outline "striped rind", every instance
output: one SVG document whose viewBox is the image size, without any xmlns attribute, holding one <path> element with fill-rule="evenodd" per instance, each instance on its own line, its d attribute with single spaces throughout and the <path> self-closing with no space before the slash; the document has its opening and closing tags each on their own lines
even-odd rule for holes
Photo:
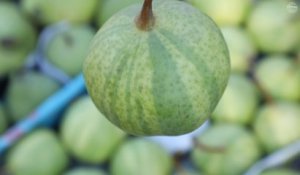
<svg viewBox="0 0 300 175">
<path fill-rule="evenodd" d="M 146 32 L 136 28 L 134 21 L 141 7 L 137 5 L 132 6 L 112 17 L 100 30 L 93 41 L 89 56 L 86 60 L 83 69 L 88 91 L 99 110 L 113 123 L 129 133 L 137 135 L 179 135 L 192 131 L 201 125 L 214 109 L 224 90 L 227 83 L 230 70 L 228 51 L 223 38 L 215 24 L 206 16 L 191 6 L 181 2 L 165 0 L 167 1 L 154 1 L 153 7 L 155 18 L 155 26 L 153 30 Z"/>
</svg>

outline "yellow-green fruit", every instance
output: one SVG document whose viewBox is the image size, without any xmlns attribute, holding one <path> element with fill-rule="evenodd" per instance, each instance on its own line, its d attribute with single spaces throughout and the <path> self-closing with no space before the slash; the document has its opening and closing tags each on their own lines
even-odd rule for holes
<svg viewBox="0 0 300 175">
<path fill-rule="evenodd" d="M 299 30 L 297 25 L 300 23 L 299 12 L 295 13 L 291 13 L 287 8 L 288 4 L 288 1 L 280 0 L 259 0 L 250 15 L 247 23 L 248 29 L 253 39 L 260 50 L 267 53 L 284 53 L 289 52 L 295 49 L 299 40 L 298 33 L 299 35 Z"/>
<path fill-rule="evenodd" d="M 213 119 L 218 122 L 226 122 L 240 124 L 249 124 L 255 117 L 259 102 L 259 94 L 257 89 L 251 80 L 245 76 L 237 74 L 232 74 L 229 80 L 228 86 L 225 90 L 224 94 L 221 99 L 212 115 Z"/>
<path fill-rule="evenodd" d="M 250 69 L 251 64 L 257 54 L 256 46 L 254 44 L 251 38 L 247 32 L 243 29 L 238 27 L 222 27 L 221 30 L 229 49 L 231 64 L 231 68 L 232 72 L 245 73 L 249 71 Z"/>
<path fill-rule="evenodd" d="M 24 63 L 28 55 L 33 49 L 35 45 L 36 37 L 35 29 L 31 25 L 18 10 L 17 6 L 10 2 L 0 2 L 0 77 L 1 77 L 7 74 L 15 71 L 21 67 Z"/>
<path fill-rule="evenodd" d="M 222 95 L 227 83 L 230 72 L 230 64 L 227 46 L 219 29 L 208 17 L 187 3 L 173 0 L 153 0 L 153 17 L 144 25 L 143 21 L 148 21 L 140 18 L 141 4 L 131 6 L 118 13 L 108 20 L 98 32 L 94 39 L 88 56 L 84 64 L 83 71 L 88 92 L 98 108 L 110 121 L 125 131 L 135 135 L 181 135 L 192 131 L 199 127 L 211 114 Z"/>
<path fill-rule="evenodd" d="M 97 6 L 100 0 L 22 0 L 21 5 L 24 12 L 37 21 L 42 24 L 47 25 L 62 21 L 65 21 L 78 24 L 86 23 L 90 21 L 96 11 Z"/>
<path fill-rule="evenodd" d="M 296 101 L 300 100 L 300 62 L 297 62 L 297 60 L 291 57 L 283 55 L 273 55 L 262 58 L 262 60 L 255 65 L 254 74 L 257 81 L 263 90 L 270 95 L 275 99 L 279 100 Z"/>
<path fill-rule="evenodd" d="M 227 124 L 218 124 L 214 125 L 206 131 L 201 135 L 196 138 L 196 143 L 197 143 L 192 152 L 192 160 L 195 165 L 202 170 L 204 174 L 211 175 L 241 175 L 259 158 L 261 154 L 260 149 L 258 142 L 253 134 L 249 131 L 241 126 L 237 125 Z"/>
<path fill-rule="evenodd" d="M 95 33 L 95 32 L 90 26 L 84 25 L 73 25 L 68 29 L 58 34 L 48 43 L 46 51 L 46 56 L 51 64 L 52 64 L 63 71 L 70 76 L 74 76 L 80 73 L 82 69 L 82 65 L 84 60 L 87 55 L 89 49 L 90 43 Z"/>
<path fill-rule="evenodd" d="M 53 132 L 47 129 L 39 129 L 24 138 L 15 146 L 11 149 L 8 155 L 7 162 L 6 166 L 8 173 L 15 175 L 61 175 L 63 171 L 68 165 L 68 158 L 66 154 L 63 149 L 61 144 Z"/>
<path fill-rule="evenodd" d="M 99 112 L 89 97 L 82 97 L 77 101 L 73 104 L 70 107 L 65 115 L 63 123 L 61 127 L 61 132 L 62 140 L 65 146 L 70 152 L 72 155 L 82 162 L 90 163 L 95 164 L 103 163 L 105 161 L 113 154 L 115 150 L 121 143 L 125 136 L 125 133 L 118 128 L 113 125 Z"/>
<path fill-rule="evenodd" d="M 287 145 L 300 139 L 300 106 L 298 103 L 286 102 L 274 102 L 276 103 L 267 104 L 262 107 L 258 113 L 256 120 L 254 124 L 255 133 L 267 152 L 272 152 Z"/>
<path fill-rule="evenodd" d="M 102 0 L 102 2 L 100 5 L 99 10 L 97 16 L 97 22 L 98 26 L 102 26 L 110 17 L 122 9 L 127 7 L 131 5 L 139 2 L 143 2 L 143 0 Z"/>
<path fill-rule="evenodd" d="M 59 89 L 59 83 L 54 80 L 38 72 L 32 71 L 26 72 L 18 72 L 17 74 L 13 74 L 10 78 L 10 84 L 9 84 L 6 96 L 7 102 L 8 111 L 13 121 L 18 121 L 24 119 L 28 115 L 35 110 L 36 107 L 57 90 Z"/>
<path fill-rule="evenodd" d="M 244 22 L 252 6 L 252 0 L 186 0 L 212 18 L 220 26 L 236 26 Z"/>
<path fill-rule="evenodd" d="M 111 167 L 111 171 L 110 171 L 112 175 L 166 175 L 171 174 L 172 167 L 172 163 L 171 158 L 165 150 L 156 143 L 140 138 L 129 140 L 123 144 L 112 158 Z"/>
</svg>

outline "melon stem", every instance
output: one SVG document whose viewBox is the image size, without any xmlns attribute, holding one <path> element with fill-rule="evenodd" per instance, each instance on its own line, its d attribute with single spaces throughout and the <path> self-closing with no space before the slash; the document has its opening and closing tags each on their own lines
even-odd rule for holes
<svg viewBox="0 0 300 175">
<path fill-rule="evenodd" d="M 145 0 L 141 11 L 135 22 L 137 27 L 141 30 L 146 31 L 148 31 L 152 29 L 154 25 L 155 21 L 155 20 L 152 9 L 152 0 Z"/>
</svg>

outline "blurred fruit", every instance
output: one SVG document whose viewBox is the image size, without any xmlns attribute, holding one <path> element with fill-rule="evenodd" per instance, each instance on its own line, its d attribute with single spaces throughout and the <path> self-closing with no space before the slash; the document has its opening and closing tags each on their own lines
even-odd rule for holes
<svg viewBox="0 0 300 175">
<path fill-rule="evenodd" d="M 196 145 L 192 153 L 192 159 L 195 165 L 202 170 L 204 174 L 215 175 L 240 175 L 260 157 L 260 149 L 257 141 L 253 134 L 244 128 L 238 125 L 224 124 L 218 124 L 213 126 L 201 135 L 197 137 L 196 141 Z"/>
<path fill-rule="evenodd" d="M 149 21 L 139 16 L 141 5 L 132 6 L 114 16 L 100 29 L 93 42 L 89 55 L 85 61 L 83 69 L 88 91 L 99 110 L 113 123 L 127 132 L 136 135 L 179 135 L 191 132 L 204 123 L 214 109 L 222 95 L 227 83 L 230 71 L 229 57 L 227 47 L 219 29 L 208 17 L 186 3 L 172 0 L 153 1 L 154 22 L 153 16 L 149 15 Z M 145 11 L 150 6 L 146 6 Z"/>
<path fill-rule="evenodd" d="M 131 5 L 139 2 L 143 2 L 143 0 L 103 0 L 103 1 L 100 5 L 100 7 L 98 11 L 97 18 L 97 24 L 99 27 L 103 25 L 110 17 L 122 9 Z"/>
<path fill-rule="evenodd" d="M 11 79 L 8 88 L 6 96 L 8 111 L 10 115 L 14 121 L 18 121 L 22 119 L 28 115 L 35 110 L 35 108 L 49 96 L 57 90 L 59 89 L 59 84 L 54 80 L 40 73 L 33 71 L 23 71 L 17 73 L 10 77 Z"/>
<path fill-rule="evenodd" d="M 299 32 L 297 30 L 297 26 L 300 22 L 300 19 L 297 15 L 297 13 L 292 13 L 287 10 L 288 1 L 278 0 L 260 0 L 262 1 L 257 1 L 257 3 L 249 18 L 248 24 L 248 28 L 253 39 L 261 51 L 269 53 L 279 53 L 292 51 L 296 46 L 299 39 L 297 36 Z"/>
<path fill-rule="evenodd" d="M 268 152 L 271 152 L 284 146 L 300 139 L 300 106 L 298 103 L 286 102 L 273 102 L 275 103 L 266 104 L 261 108 L 254 123 L 254 128 L 257 136 L 260 141 Z"/>
<path fill-rule="evenodd" d="M 176 171 L 174 175 L 202 175 L 202 173 L 198 172 L 193 170 L 183 169 L 180 167 L 179 166 L 179 170 Z"/>
<path fill-rule="evenodd" d="M 87 55 L 89 48 L 91 40 L 96 32 L 89 26 L 85 25 L 81 25 L 79 26 L 72 26 L 67 30 L 58 34 L 50 41 L 46 50 L 46 56 L 52 64 L 63 71 L 70 76 L 76 75 L 80 73 L 82 69 L 82 65 L 83 61 Z"/>
<path fill-rule="evenodd" d="M 0 77 L 1 77 L 13 71 L 15 71 L 23 65 L 28 54 L 33 49 L 35 45 L 36 35 L 34 28 L 30 24 L 22 15 L 18 10 L 15 4 L 8 2 L 0 2 Z"/>
<path fill-rule="evenodd" d="M 153 142 L 140 138 L 132 139 L 127 141 L 123 144 L 112 158 L 111 167 L 111 174 L 114 175 L 165 175 L 170 174 L 172 169 L 172 165 L 171 158 L 166 151 L 157 144 Z"/>
<path fill-rule="evenodd" d="M 263 59 L 256 65 L 254 75 L 255 73 L 255 78 L 263 90 L 270 95 L 276 99 L 281 99 L 285 100 L 296 101 L 300 99 L 300 63 L 297 63 L 296 58 L 295 60 L 287 56 L 281 55 L 275 55 L 271 56 L 268 56 Z"/>
<path fill-rule="evenodd" d="M 252 4 L 252 0 L 225 0 L 227 1 L 221 0 L 186 0 L 189 2 L 194 6 L 198 8 L 209 16 L 220 26 L 235 26 L 240 24 L 243 23 L 248 14 Z"/>
<path fill-rule="evenodd" d="M 97 164 L 102 163 L 108 159 L 119 145 L 124 138 L 126 134 L 110 123 L 97 109 L 89 97 L 83 97 L 73 104 L 72 104 L 65 115 L 63 123 L 61 127 L 61 133 L 63 142 L 67 149 L 80 161 L 89 163 L 93 164 Z"/>
<path fill-rule="evenodd" d="M 257 90 L 254 84 L 245 76 L 237 74 L 232 74 L 230 78 L 226 89 L 220 101 L 212 115 L 213 119 L 218 122 L 227 122 L 239 124 L 248 124 L 252 121 L 255 116 L 258 107 L 259 101 L 259 95 Z"/>
<path fill-rule="evenodd" d="M 253 42 L 247 32 L 242 29 L 243 28 L 233 27 L 224 27 L 220 29 L 222 32 L 229 49 L 230 56 L 231 68 L 232 72 L 236 72 L 245 73 L 249 71 L 251 64 L 257 53 L 257 51 Z"/>
<path fill-rule="evenodd" d="M 68 163 L 67 157 L 59 141 L 53 132 L 47 129 L 38 129 L 23 139 L 14 147 L 10 151 L 8 155 L 7 164 L 6 166 L 8 173 L 15 175 L 60 175 L 66 167 Z"/>
<path fill-rule="evenodd" d="M 35 20 L 42 24 L 46 25 L 51 24 L 62 21 L 67 21 L 73 23 L 85 23 L 89 22 L 94 15 L 97 5 L 98 7 L 99 0 L 62 0 L 64 1 L 58 0 L 21 0 L 21 4 L 23 11 L 33 18 Z"/>
<path fill-rule="evenodd" d="M 299 172 L 293 171 L 294 170 L 282 169 L 275 169 L 271 170 L 267 170 L 267 171 L 262 173 L 261 175 L 299 175 Z"/>
<path fill-rule="evenodd" d="M 0 101 L 0 134 L 4 132 L 6 130 L 7 124 L 7 115 L 4 107 L 2 103 Z"/>
<path fill-rule="evenodd" d="M 105 175 L 107 174 L 103 171 L 99 169 L 94 168 L 90 168 L 81 167 L 73 169 L 66 173 L 63 174 L 65 175 Z"/>
</svg>

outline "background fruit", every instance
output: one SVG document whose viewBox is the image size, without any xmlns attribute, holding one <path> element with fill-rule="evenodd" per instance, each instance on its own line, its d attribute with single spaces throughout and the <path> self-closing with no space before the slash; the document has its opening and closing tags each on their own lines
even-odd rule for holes
<svg viewBox="0 0 300 175">
<path fill-rule="evenodd" d="M 257 3 L 250 15 L 248 23 L 248 29 L 253 39 L 256 43 L 259 49 L 267 53 L 283 53 L 291 51 L 295 48 L 299 39 L 297 36 L 299 32 L 297 30 L 297 26 L 300 21 L 296 13 L 290 13 L 287 9 L 288 1 L 276 0 L 265 0 L 261 1 L 257 1 Z"/>
<path fill-rule="evenodd" d="M 147 175 L 163 175 L 170 174 L 172 166 L 171 165 L 171 159 L 165 150 L 155 143 L 148 140 L 142 139 L 133 139 L 125 142 L 119 149 L 114 156 L 111 163 L 111 174 L 114 175 L 142 175 L 140 174 Z"/>
<path fill-rule="evenodd" d="M 34 29 L 31 25 L 18 10 L 16 5 L 12 3 L 8 2 L 0 2 L 0 77 L 1 77 L 11 72 L 15 71 L 23 65 L 29 53 L 34 47 L 35 42 L 36 38 L 36 34 Z"/>
<path fill-rule="evenodd" d="M 206 174 L 215 175 L 239 175 L 252 165 L 260 156 L 260 148 L 258 143 L 256 139 L 252 133 L 248 131 L 244 128 L 238 125 L 222 124 L 218 124 L 220 125 L 215 125 L 197 138 L 196 143 L 201 145 L 205 145 L 206 149 L 200 146 L 197 146 L 193 149 L 192 156 L 193 163 L 199 168 Z"/>
<path fill-rule="evenodd" d="M 46 52 L 46 56 L 52 64 L 70 76 L 75 76 L 81 72 L 82 66 L 83 61 L 87 55 L 89 46 L 92 39 L 95 33 L 94 29 L 89 26 L 85 25 L 78 25 L 76 26 L 70 26 L 70 28 L 65 31 L 60 33 L 53 38 L 48 44 L 47 50 Z"/>
<path fill-rule="evenodd" d="M 231 65 L 231 68 L 232 72 L 236 72 L 245 73 L 249 71 L 250 69 L 251 64 L 252 64 L 257 53 L 256 47 L 248 33 L 243 29 L 239 27 L 222 27 L 221 30 L 229 49 Z"/>
<path fill-rule="evenodd" d="M 41 1 L 33 0 L 22 0 L 22 7 L 27 14 L 36 20 L 40 23 L 46 25 L 55 23 L 61 21 L 66 21 L 77 24 L 81 23 L 85 23 L 91 20 L 95 12 L 97 6 L 99 2 L 98 0 L 63 0 L 65 1 L 57 0 L 39 0 Z"/>
<path fill-rule="evenodd" d="M 22 71 L 11 77 L 11 82 L 9 85 L 6 96 L 7 104 L 10 116 L 13 121 L 18 121 L 22 119 L 31 113 L 38 105 L 59 88 L 59 84 L 54 80 L 44 75 L 37 72 L 32 71 L 24 72 Z"/>
<path fill-rule="evenodd" d="M 141 3 L 144 1 L 142 0 L 103 0 L 103 1 L 100 5 L 100 7 L 98 11 L 97 18 L 97 24 L 98 26 L 102 26 L 111 16 L 119 11 L 124 8 L 133 4 L 137 3 Z"/>
<path fill-rule="evenodd" d="M 255 78 L 261 87 L 263 89 L 270 95 L 274 98 L 277 99 L 296 101 L 300 99 L 300 64 L 294 59 L 288 56 L 280 55 L 271 55 L 273 56 L 268 56 L 263 59 L 259 62 L 257 64 L 254 72 Z"/>
<path fill-rule="evenodd" d="M 254 126 L 255 132 L 258 138 L 266 150 L 266 151 L 271 152 L 284 146 L 300 139 L 300 127 L 299 129 L 300 121 L 300 105 L 296 103 L 288 102 L 276 102 L 267 104 L 262 107 L 259 112 L 255 122 L 254 121 Z"/>
<path fill-rule="evenodd" d="M 8 156 L 7 165 L 7 169 L 11 174 L 18 175 L 60 175 L 66 167 L 68 163 L 67 157 L 61 145 L 53 132 L 49 130 L 45 129 L 40 129 L 35 131 L 26 137 L 11 150 Z"/>
<path fill-rule="evenodd" d="M 80 161 L 89 163 L 93 164 L 97 164 L 102 163 L 109 158 L 124 138 L 126 134 L 110 123 L 96 108 L 89 97 L 82 97 L 71 106 L 65 115 L 61 130 L 62 139 L 67 149 Z"/>
<path fill-rule="evenodd" d="M 82 167 L 78 168 L 71 170 L 68 172 L 63 175 L 105 175 L 107 174 L 103 171 L 98 169 L 92 168 L 87 168 Z"/>
<path fill-rule="evenodd" d="M 103 26 L 94 38 L 90 53 L 84 64 L 83 71 L 88 92 L 98 108 L 111 122 L 127 132 L 136 135 L 179 135 L 193 131 L 204 122 L 214 109 L 222 95 L 229 77 L 230 70 L 228 50 L 220 31 L 210 19 L 196 9 L 179 1 L 168 0 L 164 1 L 154 1 L 153 8 L 156 23 L 150 31 L 142 31 L 136 27 L 134 21 L 140 12 L 141 5 L 132 6 L 117 14 Z"/>
<path fill-rule="evenodd" d="M 238 25 L 242 23 L 244 21 L 248 14 L 252 4 L 252 0 L 225 0 L 227 1 L 221 0 L 208 0 L 210 1 L 204 0 L 186 0 L 189 2 L 193 5 L 198 8 L 209 16 L 220 26 L 227 26 Z"/>
<path fill-rule="evenodd" d="M 249 124 L 253 119 L 256 113 L 258 107 L 259 101 L 259 94 L 257 89 L 251 80 L 244 76 L 237 74 L 232 74 L 230 78 L 226 89 L 219 103 L 213 113 L 212 118 L 218 122 L 227 122 L 239 124 Z"/>
</svg>

